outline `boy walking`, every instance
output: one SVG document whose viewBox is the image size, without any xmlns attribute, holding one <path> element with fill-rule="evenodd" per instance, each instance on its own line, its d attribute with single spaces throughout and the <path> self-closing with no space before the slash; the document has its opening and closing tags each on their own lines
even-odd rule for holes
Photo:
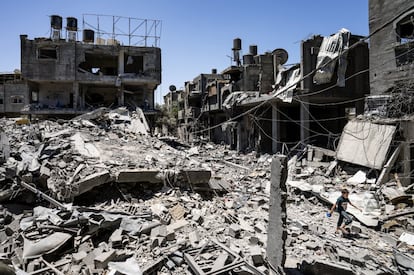
<svg viewBox="0 0 414 275">
<path fill-rule="evenodd" d="M 362 210 L 360 209 L 351 203 L 348 197 L 349 196 L 349 192 L 347 189 L 343 189 L 341 192 L 342 195 L 338 198 L 336 202 L 332 207 L 329 212 L 331 215 L 335 209 L 336 209 L 339 214 L 339 218 L 337 223 L 337 227 L 335 233 L 336 233 L 340 230 L 345 234 L 346 234 L 350 233 L 344 227 L 352 223 L 352 218 L 349 213 L 346 212 L 348 203 L 360 211 Z"/>
</svg>

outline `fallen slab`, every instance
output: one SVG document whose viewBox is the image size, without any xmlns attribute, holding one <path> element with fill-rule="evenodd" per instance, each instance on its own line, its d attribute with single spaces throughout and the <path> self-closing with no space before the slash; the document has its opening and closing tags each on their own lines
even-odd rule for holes
<svg viewBox="0 0 414 275">
<path fill-rule="evenodd" d="M 144 183 L 142 182 L 149 183 L 163 183 L 163 178 L 159 170 L 153 169 L 154 170 L 132 169 L 123 169 L 118 172 L 116 176 L 116 182 L 121 183 Z"/>
<path fill-rule="evenodd" d="M 110 171 L 105 171 L 92 174 L 79 181 L 75 183 L 75 186 L 77 186 L 77 192 L 71 195 L 76 196 L 77 196 L 89 191 L 95 187 L 99 186 L 111 181 L 113 179 L 112 178 L 109 172 Z"/>
</svg>

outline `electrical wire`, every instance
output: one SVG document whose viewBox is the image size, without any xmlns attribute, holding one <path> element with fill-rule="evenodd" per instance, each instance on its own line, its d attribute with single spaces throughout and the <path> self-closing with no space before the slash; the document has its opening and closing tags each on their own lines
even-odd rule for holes
<svg viewBox="0 0 414 275">
<path fill-rule="evenodd" d="M 299 123 L 302 122 L 313 122 L 313 120 L 298 120 L 290 119 L 292 120 L 284 119 L 273 119 L 269 118 L 257 117 L 257 120 L 262 121 L 282 122 L 290 122 L 294 121 Z M 335 117 L 320 119 L 317 120 L 321 121 L 331 121 L 342 120 L 348 118 L 348 116 L 341 116 L 339 117 Z"/>
<path fill-rule="evenodd" d="M 336 57 L 330 60 L 321 66 L 313 70 L 309 73 L 297 80 L 297 81 L 284 89 L 288 90 L 298 85 L 297 84 L 311 76 L 317 71 L 327 66 L 333 62 L 335 62 L 344 55 L 348 53 L 352 49 L 356 47 L 360 44 L 364 42 L 377 33 L 388 26 L 388 25 L 392 23 L 402 15 L 409 10 L 414 9 L 414 4 L 413 6 L 394 17 L 385 23 L 380 27 L 371 33 L 349 47 L 342 52 Z M 285 91 L 280 91 L 282 92 L 276 93 L 269 98 L 264 100 L 259 104 L 240 114 L 236 116 L 231 118 L 226 121 L 213 126 L 211 126 L 203 130 L 195 131 L 191 134 L 196 134 L 205 132 L 222 126 L 230 122 L 238 119 L 261 107 L 269 101 L 283 93 Z"/>
<path fill-rule="evenodd" d="M 394 61 L 396 59 L 406 55 L 414 51 L 414 47 L 413 49 L 410 49 L 399 55 L 394 58 L 385 61 L 381 64 L 373 68 L 367 69 L 357 72 L 350 76 L 345 79 L 345 81 L 349 80 L 361 74 L 363 74 L 369 72 L 370 70 L 379 68 L 385 65 L 386 63 Z M 311 96 L 322 93 L 326 91 L 330 90 L 338 86 L 337 82 L 334 84 L 321 90 L 320 90 L 310 93 L 303 94 L 303 96 Z M 333 102 L 329 103 L 320 104 L 316 103 L 312 103 L 310 104 L 320 106 L 335 105 L 339 105 L 339 103 Z M 293 99 L 299 102 L 304 102 L 299 99 L 300 97 L 299 95 L 295 95 Z M 361 99 L 355 100 L 355 99 L 351 101 L 358 101 Z M 349 103 L 347 102 L 345 101 L 345 103 Z M 343 104 L 343 102 L 340 103 Z M 363 99 L 365 98 L 360 98 Z"/>
</svg>

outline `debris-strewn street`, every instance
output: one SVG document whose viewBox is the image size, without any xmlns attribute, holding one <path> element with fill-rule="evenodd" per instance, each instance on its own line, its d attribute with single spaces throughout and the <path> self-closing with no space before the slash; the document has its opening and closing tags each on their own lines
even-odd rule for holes
<svg viewBox="0 0 414 275">
<path fill-rule="evenodd" d="M 327 1 L 265 1 L 258 4 L 224 1 L 194 1 L 190 4 L 177 1 L 126 1 L 121 4 L 114 1 L 98 5 L 84 1 L 53 4 L 30 1 L 9 2 L 3 5 L 4 36 L 0 72 L 0 274 L 21 275 L 154 275 L 159 274 L 222 275 L 414 275 L 414 0 L 388 0 L 348 1 L 339 8 Z M 142 18 L 141 13 L 155 19 L 158 14 L 167 22 L 166 41 L 161 44 L 163 20 Z M 48 14 L 49 23 L 40 18 L 38 14 Z M 98 8 L 102 14 L 91 13 Z M 139 12 L 139 17 L 127 16 Z"/>
<path fill-rule="evenodd" d="M 0 170 L 2 213 L 2 227 L 0 237 L 3 262 L 20 271 L 16 274 L 168 274 L 220 274 L 228 270 L 232 274 L 267 274 L 275 268 L 270 265 L 267 258 L 267 238 L 279 236 L 274 232 L 268 232 L 272 156 L 252 153 L 243 155 L 227 149 L 223 146 L 203 143 L 190 147 L 171 138 L 157 138 L 149 135 L 142 120 L 136 121 L 137 114 L 129 115 L 121 110 L 113 111 L 100 109 L 69 121 L 41 121 L 31 124 L 21 119 L 2 119 L 0 123 L 3 158 Z M 412 196 L 399 188 L 397 182 L 380 189 L 361 171 L 350 172 L 354 167 L 341 167 L 326 149 L 310 147 L 304 153 L 289 160 L 287 185 L 288 189 L 287 204 L 286 272 L 293 272 L 297 267 L 306 274 L 329 274 L 333 270 L 347 274 L 394 274 L 398 268 L 412 269 L 412 263 L 403 260 L 404 255 L 413 253 L 413 219 Z M 358 214 L 350 210 L 359 221 L 352 222 L 349 235 L 335 234 L 337 215 L 326 217 L 330 207 L 329 200 L 335 199 L 344 184 L 352 188 L 350 199 L 364 211 Z"/>
</svg>

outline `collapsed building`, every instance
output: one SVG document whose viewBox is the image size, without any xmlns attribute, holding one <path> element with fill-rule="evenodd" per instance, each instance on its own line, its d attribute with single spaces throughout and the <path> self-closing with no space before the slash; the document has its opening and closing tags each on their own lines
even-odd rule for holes
<svg viewBox="0 0 414 275">
<path fill-rule="evenodd" d="M 82 41 L 78 41 L 78 19 L 68 16 L 65 32 L 67 37 L 63 37 L 62 17 L 54 14 L 51 18 L 50 38 L 36 38 L 32 40 L 26 35 L 20 35 L 21 47 L 21 72 L 22 84 L 15 86 L 13 94 L 5 88 L 3 92 L 3 112 L 6 114 L 11 112 L 32 115 L 50 115 L 54 116 L 65 115 L 69 116 L 84 113 L 98 107 L 112 107 L 125 106 L 132 110 L 139 107 L 148 115 L 154 114 L 154 91 L 161 82 L 161 49 L 157 47 L 159 38 L 157 31 L 160 20 L 144 20 L 142 25 L 141 19 L 95 15 L 84 15 L 83 22 Z M 115 24 L 121 24 L 123 19 L 132 26 L 138 24 L 145 27 L 145 36 L 138 35 L 139 31 L 127 33 L 128 41 L 125 46 L 122 41 L 124 37 L 114 31 L 120 27 Z M 102 26 L 105 20 L 112 20 L 113 28 L 112 32 L 105 31 Z M 101 20 L 101 26 L 92 24 L 96 19 Z M 134 40 L 139 39 L 139 43 Z"/>
<path fill-rule="evenodd" d="M 124 107 L 115 109 L 99 108 L 69 120 L 31 122 L 26 119 L 0 119 L 0 270 L 21 274 L 270 274 L 412 274 L 414 270 L 414 214 L 411 175 L 405 171 L 412 157 L 403 153 L 410 149 L 411 121 L 407 93 L 393 91 L 377 92 L 382 97 L 369 96 L 363 109 L 366 81 L 366 56 L 356 58 L 368 49 L 362 38 L 343 30 L 326 38 L 316 36 L 302 43 L 303 60 L 298 64 L 287 66 L 287 52 L 281 49 L 260 56 L 252 45 L 250 53 L 240 60 L 241 41 L 235 40 L 233 47 L 236 64 L 220 73 L 202 74 L 186 84 L 184 92 L 172 90 L 165 98 L 170 107 L 177 102 L 181 112 L 180 135 L 194 142 L 191 146 L 169 137 L 158 138 L 150 135 L 144 114 L 138 109 L 130 115 Z M 335 233 L 336 221 L 325 214 L 345 187 L 349 188 L 351 200 L 362 212 L 350 205 L 347 210 L 356 219 L 341 236 Z M 236 151 L 225 146 L 197 140 L 197 135 L 231 145 Z M 21 82 L 16 72 L 5 77 L 3 83 L 10 84 Z M 291 152 L 290 157 L 266 154 L 266 150 Z M 371 31 L 372 38 L 387 26 L 386 22 Z M 400 112 L 388 112 L 397 100 L 401 103 Z M 253 146 L 262 154 L 244 153 Z M 349 121 L 347 113 L 362 114 Z M 332 143 L 330 139 L 334 130 L 340 131 Z M 378 47 L 388 51 L 389 45 Z M 305 56 L 313 59 L 309 64 Z"/>
</svg>

